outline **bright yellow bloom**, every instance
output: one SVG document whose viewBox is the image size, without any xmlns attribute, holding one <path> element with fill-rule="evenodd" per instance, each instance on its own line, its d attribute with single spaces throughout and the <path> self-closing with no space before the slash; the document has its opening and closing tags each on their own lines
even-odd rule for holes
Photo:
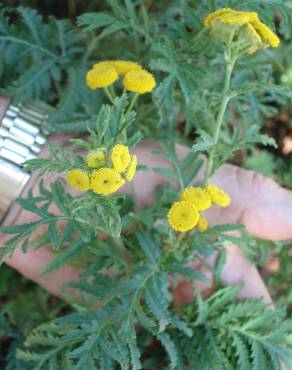
<svg viewBox="0 0 292 370">
<path fill-rule="evenodd" d="M 131 158 L 129 150 L 127 146 L 121 144 L 117 144 L 113 147 L 111 155 L 111 159 L 113 167 L 117 172 L 121 173 L 125 172 L 129 165 L 131 160 Z"/>
<path fill-rule="evenodd" d="M 183 201 L 187 201 L 191 202 L 195 206 L 198 211 L 203 211 L 211 207 L 211 200 L 209 195 L 206 190 L 201 188 L 202 187 L 190 187 L 188 188 L 184 189 L 180 196 L 180 200 Z"/>
<path fill-rule="evenodd" d="M 97 194 L 102 195 L 108 195 L 115 192 L 121 187 L 124 185 L 125 181 L 118 172 L 113 169 L 109 168 L 102 168 L 100 169 L 95 171 L 91 174 L 90 179 L 90 189 Z"/>
<path fill-rule="evenodd" d="M 261 38 L 265 40 L 268 43 L 264 46 L 268 47 L 270 46 L 274 47 L 278 47 L 280 42 L 280 40 L 276 34 L 267 26 L 258 19 L 251 22 L 251 23 L 256 30 L 260 34 Z"/>
<path fill-rule="evenodd" d="M 86 83 L 88 87 L 94 90 L 95 89 L 100 88 L 104 88 L 113 84 L 118 78 L 118 74 L 114 67 L 109 66 L 111 65 L 106 65 L 105 63 L 95 64 L 94 68 L 88 71 L 86 77 Z"/>
<path fill-rule="evenodd" d="M 155 80 L 152 74 L 145 70 L 141 69 L 142 70 L 133 70 L 127 73 L 126 74 L 124 78 L 123 83 L 124 88 L 130 91 L 140 94 L 142 94 L 150 92 L 155 88 L 156 84 Z"/>
<path fill-rule="evenodd" d="M 142 66 L 137 63 L 132 61 L 114 60 L 106 60 L 97 63 L 93 65 L 93 69 L 100 66 L 101 65 L 105 66 L 109 66 L 115 68 L 115 69 L 119 75 L 124 75 L 129 72 L 133 70 L 141 70 L 142 68 Z"/>
<path fill-rule="evenodd" d="M 221 207 L 226 207 L 230 205 L 231 201 L 229 196 L 220 188 L 212 184 L 208 184 L 208 185 L 206 188 L 207 191 L 213 203 Z"/>
<path fill-rule="evenodd" d="M 116 60 L 117 61 L 113 61 L 112 64 L 116 70 L 119 75 L 124 75 L 129 72 L 133 70 L 142 70 L 142 66 L 135 62 L 130 61 Z"/>
<path fill-rule="evenodd" d="M 197 229 L 201 232 L 205 232 L 208 228 L 208 222 L 206 218 L 202 216 L 200 216 L 199 220 L 196 227 L 197 227 Z"/>
<path fill-rule="evenodd" d="M 66 178 L 68 185 L 74 189 L 82 191 L 86 191 L 89 190 L 89 178 L 88 174 L 84 171 L 80 169 L 72 169 L 74 170 L 69 170 L 67 173 Z"/>
<path fill-rule="evenodd" d="M 185 201 L 177 202 L 173 204 L 168 213 L 168 220 L 171 227 L 175 230 L 181 232 L 185 232 L 190 230 L 194 228 L 198 222 L 199 218 L 199 213 L 195 207 L 192 203 Z"/>
<path fill-rule="evenodd" d="M 137 165 L 137 156 L 135 155 L 133 155 L 131 159 L 131 160 L 130 164 L 125 173 L 124 176 L 128 182 L 131 182 L 135 174 Z"/>
<path fill-rule="evenodd" d="M 105 155 L 104 151 L 100 150 L 93 150 L 95 151 L 90 151 L 87 155 L 86 161 L 89 168 L 97 168 L 103 166 L 105 163 Z"/>
</svg>

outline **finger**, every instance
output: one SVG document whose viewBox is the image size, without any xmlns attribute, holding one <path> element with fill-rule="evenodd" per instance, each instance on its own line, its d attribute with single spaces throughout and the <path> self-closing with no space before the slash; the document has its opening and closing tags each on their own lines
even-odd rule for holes
<svg viewBox="0 0 292 370">
<path fill-rule="evenodd" d="M 280 187 L 271 179 L 263 176 L 252 171 L 245 170 L 228 164 L 221 167 L 212 178 L 212 182 L 223 188 L 230 196 L 232 201 L 230 206 L 224 209 L 215 207 L 207 214 L 211 224 L 226 223 L 241 223 L 245 225 L 248 232 L 257 237 L 270 240 L 282 240 L 292 238 L 292 192 Z"/>
<path fill-rule="evenodd" d="M 256 267 L 248 260 L 246 258 L 239 247 L 232 245 L 226 246 L 227 255 L 227 259 L 221 275 L 222 282 L 233 287 L 233 285 L 244 284 L 239 294 L 238 298 L 261 298 L 266 304 L 271 304 L 271 298 L 267 289 Z M 200 290 L 203 297 L 207 297 L 215 291 L 214 278 L 209 269 L 203 267 L 198 270 L 203 273 L 209 280 L 212 286 L 210 286 L 200 281 L 192 282 L 184 282 L 178 285 L 174 291 L 174 302 L 176 305 L 189 303 L 194 300 L 194 291 L 193 284 Z"/>
<path fill-rule="evenodd" d="M 6 260 L 7 264 L 15 269 L 29 279 L 37 283 L 50 293 L 59 297 L 63 297 L 64 284 L 70 283 L 79 280 L 82 271 L 76 268 L 67 265 L 58 270 L 54 271 L 47 275 L 41 275 L 47 266 L 55 257 L 53 253 L 44 248 L 36 251 L 30 249 L 24 254 L 19 247 L 13 255 L 13 257 Z M 76 295 L 76 290 L 66 288 L 65 290 Z"/>
</svg>

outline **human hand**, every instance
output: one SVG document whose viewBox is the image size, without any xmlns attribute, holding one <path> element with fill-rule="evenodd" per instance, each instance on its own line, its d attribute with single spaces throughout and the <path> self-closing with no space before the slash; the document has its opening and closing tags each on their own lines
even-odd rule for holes
<svg viewBox="0 0 292 370">
<path fill-rule="evenodd" d="M 231 206 L 225 209 L 214 207 L 205 213 L 211 226 L 220 223 L 241 223 L 245 225 L 248 232 L 263 239 L 274 240 L 288 239 L 292 237 L 292 193 L 281 188 L 272 181 L 251 171 L 247 171 L 231 165 L 223 165 L 212 178 L 212 182 L 224 189 L 230 196 L 232 200 Z M 79 279 L 81 271 L 70 266 L 66 266 L 46 276 L 42 276 L 42 272 L 55 255 L 48 248 L 35 251 L 30 249 L 25 255 L 20 249 L 16 250 L 12 257 L 7 260 L 8 264 L 30 279 L 36 282 L 53 294 L 61 296 L 62 285 Z M 222 273 L 222 280 L 227 284 L 237 284 L 242 282 L 243 286 L 240 297 L 262 297 L 266 302 L 270 302 L 270 296 L 256 268 L 244 257 L 243 253 L 238 247 L 232 245 L 227 246 L 228 258 Z M 138 172 L 135 177 L 135 184 L 138 195 L 138 201 L 141 207 L 151 203 L 155 187 L 165 181 L 164 176 L 153 172 Z M 165 159 L 151 153 L 158 146 L 152 142 L 144 142 L 135 149 L 140 163 L 146 164 L 149 168 L 170 166 Z M 174 303 L 178 304 L 187 302 L 192 299 L 192 285 L 188 282 L 182 282 L 174 291 Z M 32 222 L 34 218 L 31 214 L 14 206 L 5 224 Z M 213 289 L 200 282 L 196 283 L 204 294 L 210 293 Z M 37 176 L 33 175 L 28 186 L 37 192 Z M 189 149 L 179 146 L 177 150 L 180 157 L 184 157 Z M 212 276 L 203 264 L 195 267 L 201 269 L 212 281 Z M 45 183 L 49 183 L 59 176 L 51 174 L 46 177 Z M 8 237 L 2 234 L 0 238 L 0 246 Z M 214 264 L 215 254 L 208 263 Z M 58 137 L 53 140 L 64 141 L 62 138 Z"/>
</svg>

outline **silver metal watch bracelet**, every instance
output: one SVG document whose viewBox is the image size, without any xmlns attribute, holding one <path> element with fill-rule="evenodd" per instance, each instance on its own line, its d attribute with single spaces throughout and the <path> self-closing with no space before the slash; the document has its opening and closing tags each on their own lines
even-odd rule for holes
<svg viewBox="0 0 292 370">
<path fill-rule="evenodd" d="M 10 104 L 7 109 L 0 123 L 0 226 L 14 201 L 22 192 L 30 177 L 28 173 L 23 170 L 23 163 L 29 159 L 36 158 L 41 151 L 47 140 L 48 132 L 45 126 L 47 115 L 44 111 L 34 104 L 20 104 L 18 105 Z"/>
</svg>

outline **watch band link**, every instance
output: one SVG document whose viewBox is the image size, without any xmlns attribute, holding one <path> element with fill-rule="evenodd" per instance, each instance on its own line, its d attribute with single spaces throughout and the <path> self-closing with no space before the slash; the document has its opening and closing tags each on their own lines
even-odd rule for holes
<svg viewBox="0 0 292 370">
<path fill-rule="evenodd" d="M 13 202 L 21 193 L 29 179 L 30 175 L 23 170 L 22 165 L 25 161 L 37 157 L 47 140 L 48 132 L 46 125 L 47 114 L 37 106 L 33 104 L 24 104 L 16 105 L 10 104 L 5 113 L 0 124 L 0 225 L 3 220 L 10 206 Z"/>
</svg>

